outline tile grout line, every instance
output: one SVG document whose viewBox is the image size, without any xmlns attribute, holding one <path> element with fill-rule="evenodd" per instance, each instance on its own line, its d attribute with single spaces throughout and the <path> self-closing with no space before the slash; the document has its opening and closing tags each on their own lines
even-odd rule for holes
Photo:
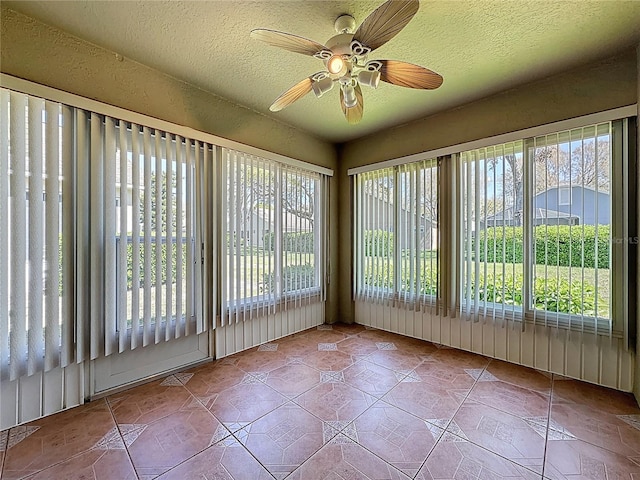
<svg viewBox="0 0 640 480">
<path fill-rule="evenodd" d="M 243 429 L 240 429 L 235 432 L 231 434 L 240 447 L 244 449 L 251 457 L 255 459 L 258 464 L 272 477 L 276 479 L 275 475 L 260 461 L 248 447 L 242 443 L 238 437 L 234 434 L 238 432 Z M 247 426 L 252 424 L 254 422 L 250 422 Z M 224 447 L 227 448 L 232 448 L 230 447 Z"/>
<path fill-rule="evenodd" d="M 478 382 L 480 377 L 482 376 L 488 367 L 491 363 L 493 359 L 489 358 L 489 360 L 482 370 L 478 378 L 474 379 L 473 385 L 472 385 L 462 401 L 451 417 L 447 423 L 443 429 L 442 427 L 442 432 L 429 452 L 427 456 L 423 462 L 418 470 L 418 474 L 425 465 L 434 450 L 441 440 L 445 433 L 452 433 L 447 431 L 451 423 L 464 404 L 468 398 L 471 392 Z M 416 474 L 413 478 L 417 477 L 417 472 Z M 458 435 L 452 434 L 456 437 Z"/>
<path fill-rule="evenodd" d="M 532 393 L 538 394 L 542 395 L 551 399 L 551 388 L 549 389 L 549 393 L 548 395 L 541 392 L 525 386 L 519 385 L 510 381 L 502 380 L 497 381 L 526 390 Z M 480 399 L 475 399 L 473 400 L 485 406 L 487 406 L 498 411 L 514 417 L 521 418 L 521 416 L 503 409 L 498 406 L 487 403 Z M 490 363 L 497 359 L 490 358 Z M 465 401 L 468 397 L 468 394 L 465 398 Z M 472 393 L 470 389 L 469 394 Z M 531 368 L 530 366 L 525 368 Z"/>
<path fill-rule="evenodd" d="M 536 475 L 540 475 L 542 479 L 542 474 L 533 470 L 529 467 L 522 465 L 518 463 L 512 459 L 501 454 L 493 451 L 468 439 L 469 438 L 464 438 L 457 434 L 450 432 L 442 432 L 456 437 L 477 447 L 489 453 L 518 466 Z"/>
<path fill-rule="evenodd" d="M 104 399 L 107 405 L 115 426 L 119 435 L 132 467 L 136 476 L 136 478 L 140 479 L 140 475 L 139 475 L 135 464 L 132 458 L 119 425 L 115 417 L 112 407 L 111 403 L 109 401 L 109 396 Z"/>
<path fill-rule="evenodd" d="M 358 418 L 371 408 L 382 400 L 382 396 L 378 397 L 345 382 L 340 382 L 373 398 L 374 402 L 355 418 L 349 422 L 340 430 L 333 428 L 335 432 L 327 442 L 323 444 L 306 459 L 285 477 L 288 477 L 300 468 L 314 456 L 332 440 L 345 431 L 348 425 L 352 424 Z M 250 425 L 267 415 L 273 412 L 287 403 L 291 402 L 324 424 L 326 421 L 319 417 L 295 401 L 303 395 L 319 385 L 319 383 L 305 391 L 287 400 L 288 401 L 248 424 Z M 257 458 L 253 454 L 246 446 L 239 441 L 235 434 L 241 430 L 241 429 L 231 433 L 231 434 L 242 447 L 271 475 L 275 478 L 272 472 Z M 385 463 L 392 467 L 393 469 L 403 473 L 402 471 L 359 443 L 355 442 L 359 446 L 375 456 Z M 374 353 L 373 351 L 362 358 L 355 361 L 349 366 L 337 371 L 342 372 Z M 323 372 L 315 367 L 307 364 L 303 362 L 304 365 L 315 370 L 319 373 Z M 375 364 L 375 365 L 395 373 L 395 370 Z M 337 344 L 352 337 L 348 336 L 337 342 L 333 342 Z M 283 396 L 282 394 L 269 385 L 264 382 L 261 382 Z M 404 374 L 403 378 L 407 378 L 408 374 Z M 394 387 L 398 385 L 402 381 L 398 381 Z M 352 359 L 354 359 L 352 355 L 348 354 Z M 354 335 L 355 338 L 358 335 Z M 242 370 L 250 374 L 243 369 Z"/>
<path fill-rule="evenodd" d="M 118 432 L 123 442 L 126 451 L 138 479 L 140 478 L 135 464 L 132 458 L 119 425 L 116 420 L 110 403 L 107 396 L 106 401 L 115 424 Z M 196 400 L 214 419 L 224 427 L 224 425 L 213 413 L 209 411 L 195 395 L 181 382 L 181 387 L 188 393 L 191 398 Z M 155 476 L 154 478 L 160 477 L 171 470 L 191 459 L 197 455 L 205 451 L 210 445 L 197 452 L 165 471 Z M 154 420 L 157 421 L 161 420 L 172 414 L 171 413 Z M 230 435 L 226 435 L 222 440 L 232 436 L 232 432 L 227 429 Z"/>
<path fill-rule="evenodd" d="M 230 431 L 219 418 L 204 405 L 189 389 L 186 385 L 183 385 L 193 398 L 194 398 L 230 433 L 221 440 L 233 437 L 235 441 L 259 463 L 274 479 L 276 478 L 274 474 L 244 445 L 236 435 L 237 433 L 280 408 L 288 403 L 292 403 L 323 423 L 325 421 L 294 401 L 301 396 L 319 385 L 319 383 L 297 395 L 290 398 L 286 396 L 267 383 L 262 381 L 250 372 L 242 368 L 237 367 L 243 372 L 259 380 L 261 384 L 266 386 L 287 400 L 282 404 L 250 422 L 244 427 L 233 432 Z M 306 462 L 323 448 L 325 444 L 323 444 L 308 458 L 297 467 L 294 471 L 301 467 Z M 173 469 L 209 448 L 211 445 L 170 469 L 169 471 Z M 334 438 L 344 431 L 345 426 L 342 430 L 333 429 L 336 433 L 330 439 Z M 304 363 L 303 364 L 319 373 L 322 372 L 315 367 Z M 375 396 L 371 395 L 376 401 L 374 404 L 379 400 Z M 351 337 L 345 337 L 339 341 L 343 341 Z M 357 363 L 357 361 L 347 367 L 348 368 Z M 290 472 L 287 476 L 291 475 L 294 472 Z M 362 392 L 366 394 L 368 392 Z M 343 371 L 343 369 L 338 371 Z"/>
<path fill-rule="evenodd" d="M 80 451 L 68 457 L 64 458 L 36 471 L 30 473 L 25 477 L 19 477 L 22 479 L 32 477 L 45 471 L 81 456 L 88 452 L 96 449 L 94 445 L 90 447 Z M 30 422 L 20 425 L 12 427 L 7 430 L 7 443 L 5 449 L 5 456 L 2 468 L 0 472 L 0 480 L 4 474 L 4 470 L 6 463 L 6 455 L 8 452 L 8 441 L 9 431 L 19 426 L 23 426 L 46 418 L 49 416 L 44 416 Z M 59 412 L 50 416 L 56 415 L 63 412 Z M 86 405 L 86 403 L 78 406 L 79 407 Z M 138 475 L 134 468 L 134 472 Z M 104 399 L 106 404 L 106 399 Z M 120 434 L 119 429 L 118 432 Z"/>
<path fill-rule="evenodd" d="M 420 420 L 430 424 L 432 423 L 417 416 L 413 413 L 408 411 L 403 408 L 387 402 L 382 398 L 401 384 L 403 380 L 407 378 L 416 368 L 425 363 L 423 359 L 420 363 L 413 368 L 408 370 L 408 373 L 404 374 L 401 372 L 385 366 L 379 365 L 373 362 L 374 365 L 394 373 L 399 373 L 402 375 L 402 379 L 397 381 L 395 385 L 384 394 L 378 397 L 351 385 L 346 384 L 376 399 L 371 405 L 356 417 L 345 425 L 333 438 L 344 431 L 347 427 L 354 422 L 377 404 L 382 403 L 391 407 L 396 408 Z M 417 470 L 415 475 L 411 477 L 400 469 L 381 457 L 377 454 L 358 442 L 355 443 L 382 461 L 409 478 L 415 478 L 423 467 L 427 460 L 446 431 L 453 418 L 460 408 L 470 393 L 472 388 L 477 383 L 477 379 L 474 379 L 474 383 L 456 411 L 444 428 L 442 428 L 436 425 L 435 426 L 441 429 L 440 435 L 436 438 L 433 446 L 429 450 L 425 459 Z M 489 361 L 483 369 L 483 373 L 491 362 L 493 360 L 489 358 Z M 364 357 L 368 357 L 376 352 L 374 351 Z M 426 343 L 433 344 L 433 342 L 425 341 Z M 366 359 L 359 359 L 358 361 L 367 360 Z M 311 458 L 310 456 L 303 464 Z M 313 457 L 319 450 L 312 455 Z"/>
<path fill-rule="evenodd" d="M 232 432 L 227 428 L 224 425 L 212 412 L 208 410 L 204 404 L 187 388 L 185 384 L 182 384 L 182 386 L 189 394 L 191 398 L 196 400 L 219 424 L 230 433 L 219 440 L 221 441 L 230 437 L 233 436 L 233 432 Z M 155 478 L 162 476 L 178 467 L 197 456 L 205 451 L 212 446 L 211 444 L 206 447 L 198 451 L 192 455 L 163 472 L 159 474 L 154 477 Z"/>
<path fill-rule="evenodd" d="M 545 434 L 545 443 L 543 455 L 542 473 L 542 477 L 544 480 L 545 469 L 546 465 L 547 449 L 549 441 L 549 434 L 551 418 L 551 412 L 553 399 L 553 395 L 555 384 L 555 374 L 551 374 L 551 386 L 549 398 L 549 402 L 547 418 L 547 424 Z"/>
</svg>

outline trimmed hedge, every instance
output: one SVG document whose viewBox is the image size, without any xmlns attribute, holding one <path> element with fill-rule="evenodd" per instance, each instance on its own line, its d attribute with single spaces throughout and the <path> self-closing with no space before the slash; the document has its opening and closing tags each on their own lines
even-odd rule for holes
<svg viewBox="0 0 640 480">
<path fill-rule="evenodd" d="M 393 255 L 394 249 L 394 234 L 391 232 L 383 230 L 366 230 L 364 233 L 364 252 L 365 256 L 388 256 Z"/>
<path fill-rule="evenodd" d="M 283 234 L 283 251 L 299 253 L 314 253 L 314 232 L 292 232 Z M 271 232 L 265 234 L 263 238 L 263 246 L 265 250 L 273 251 L 275 247 L 275 234 Z"/>
<path fill-rule="evenodd" d="M 127 291 L 133 288 L 132 280 L 133 276 L 133 244 L 128 242 L 127 249 Z M 161 246 L 161 284 L 166 284 L 167 278 L 167 245 L 163 243 Z M 151 250 L 151 284 L 156 286 L 156 247 L 153 239 L 152 241 Z M 143 241 L 141 238 L 139 255 L 140 257 L 140 270 L 139 268 L 140 282 L 138 289 L 144 285 L 144 268 L 145 250 Z M 177 246 L 175 242 L 172 245 L 172 270 L 171 272 L 174 283 L 177 276 L 177 267 L 176 263 L 177 255 Z M 182 266 L 182 273 L 184 279 L 186 277 L 187 257 L 187 247 L 188 243 L 183 243 L 182 248 L 183 261 Z"/>
<path fill-rule="evenodd" d="M 127 242 L 127 290 L 133 289 L 133 243 Z M 140 243 L 139 258 L 140 256 L 139 281 L 138 289 L 144 285 L 144 260 L 145 256 L 144 239 L 140 238 Z M 167 260 L 166 243 L 161 244 L 161 260 L 162 264 L 161 281 L 162 285 L 166 284 L 167 278 Z M 151 252 L 151 285 L 156 285 L 156 252 L 155 239 L 152 239 Z M 172 278 L 174 282 L 177 277 L 177 267 L 176 263 L 177 253 L 177 245 L 174 237 L 174 242 L 172 245 Z M 183 278 L 186 278 L 187 256 L 187 246 L 191 241 L 188 239 L 183 239 L 182 252 L 183 257 L 182 272 Z M 62 262 L 60 262 L 59 271 L 59 293 L 62 297 Z M 59 253 L 61 259 L 62 257 L 62 234 L 59 237 Z M 119 250 L 119 244 L 115 248 Z"/>
<path fill-rule="evenodd" d="M 283 293 L 314 287 L 316 274 L 315 267 L 309 264 L 302 265 L 298 265 L 288 266 L 283 268 Z M 273 293 L 275 290 L 275 273 L 270 273 L 264 274 L 262 285 L 263 292 Z"/>
<path fill-rule="evenodd" d="M 570 226 L 542 226 L 534 227 L 536 264 L 593 268 L 609 268 L 610 263 L 610 227 L 606 225 L 596 226 L 588 225 L 569 227 Z M 494 262 L 523 263 L 523 229 L 518 227 L 491 227 L 480 232 L 478 236 L 480 261 Z"/>
</svg>

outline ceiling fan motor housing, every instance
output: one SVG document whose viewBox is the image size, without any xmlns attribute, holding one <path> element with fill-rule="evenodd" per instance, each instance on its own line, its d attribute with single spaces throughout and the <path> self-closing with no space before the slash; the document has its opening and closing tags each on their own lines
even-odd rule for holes
<svg viewBox="0 0 640 480">
<path fill-rule="evenodd" d="M 354 17 L 347 14 L 345 14 L 338 17 L 334 23 L 334 27 L 337 33 L 353 33 L 356 25 Z"/>
<path fill-rule="evenodd" d="M 326 46 L 335 54 L 340 55 L 352 55 L 351 42 L 353 38 L 353 34 L 347 33 L 341 33 L 331 38 L 326 42 Z"/>
</svg>

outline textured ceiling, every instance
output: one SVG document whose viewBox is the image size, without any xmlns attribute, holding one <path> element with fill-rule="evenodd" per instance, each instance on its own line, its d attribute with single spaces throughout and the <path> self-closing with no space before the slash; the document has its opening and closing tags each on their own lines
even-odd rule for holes
<svg viewBox="0 0 640 480">
<path fill-rule="evenodd" d="M 280 50 L 249 38 L 250 29 L 262 27 L 297 34 L 323 43 L 335 33 L 333 26 L 336 17 L 344 13 L 353 14 L 358 24 L 383 1 L 169 1 L 31 1 L 4 1 L 7 6 L 128 58 L 159 70 L 222 97 L 332 142 L 343 142 L 449 108 L 613 54 L 622 49 L 640 43 L 640 1 L 490 1 L 484 0 L 458 1 L 422 0 L 419 12 L 404 30 L 388 43 L 371 54 L 370 58 L 397 59 L 425 66 L 444 76 L 444 85 L 435 91 L 413 90 L 381 83 L 377 91 L 364 87 L 364 118 L 358 126 L 347 125 L 340 108 L 337 88 L 318 100 L 312 93 L 281 112 L 273 113 L 267 108 L 278 95 L 303 78 L 323 68 L 320 60 Z"/>
</svg>

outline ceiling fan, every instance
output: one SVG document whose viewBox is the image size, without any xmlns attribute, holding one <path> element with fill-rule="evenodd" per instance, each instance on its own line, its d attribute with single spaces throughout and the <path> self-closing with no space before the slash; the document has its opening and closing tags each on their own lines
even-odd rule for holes
<svg viewBox="0 0 640 480">
<path fill-rule="evenodd" d="M 329 39 L 324 45 L 297 35 L 266 29 L 255 29 L 251 31 L 251 37 L 286 50 L 318 58 L 323 61 L 326 69 L 318 72 L 304 79 L 279 96 L 269 108 L 275 112 L 281 110 L 312 91 L 318 98 L 333 88 L 334 84 L 340 84 L 340 103 L 344 114 L 349 124 L 357 124 L 361 120 L 363 113 L 363 99 L 361 84 L 376 89 L 380 80 L 392 84 L 415 89 L 436 89 L 442 84 L 443 78 L 439 74 L 420 66 L 396 60 L 368 60 L 368 54 L 390 40 L 404 28 L 418 11 L 419 0 L 388 0 L 371 13 L 354 32 L 355 20 L 351 15 L 340 15 L 334 25 L 338 34 Z"/>
</svg>

